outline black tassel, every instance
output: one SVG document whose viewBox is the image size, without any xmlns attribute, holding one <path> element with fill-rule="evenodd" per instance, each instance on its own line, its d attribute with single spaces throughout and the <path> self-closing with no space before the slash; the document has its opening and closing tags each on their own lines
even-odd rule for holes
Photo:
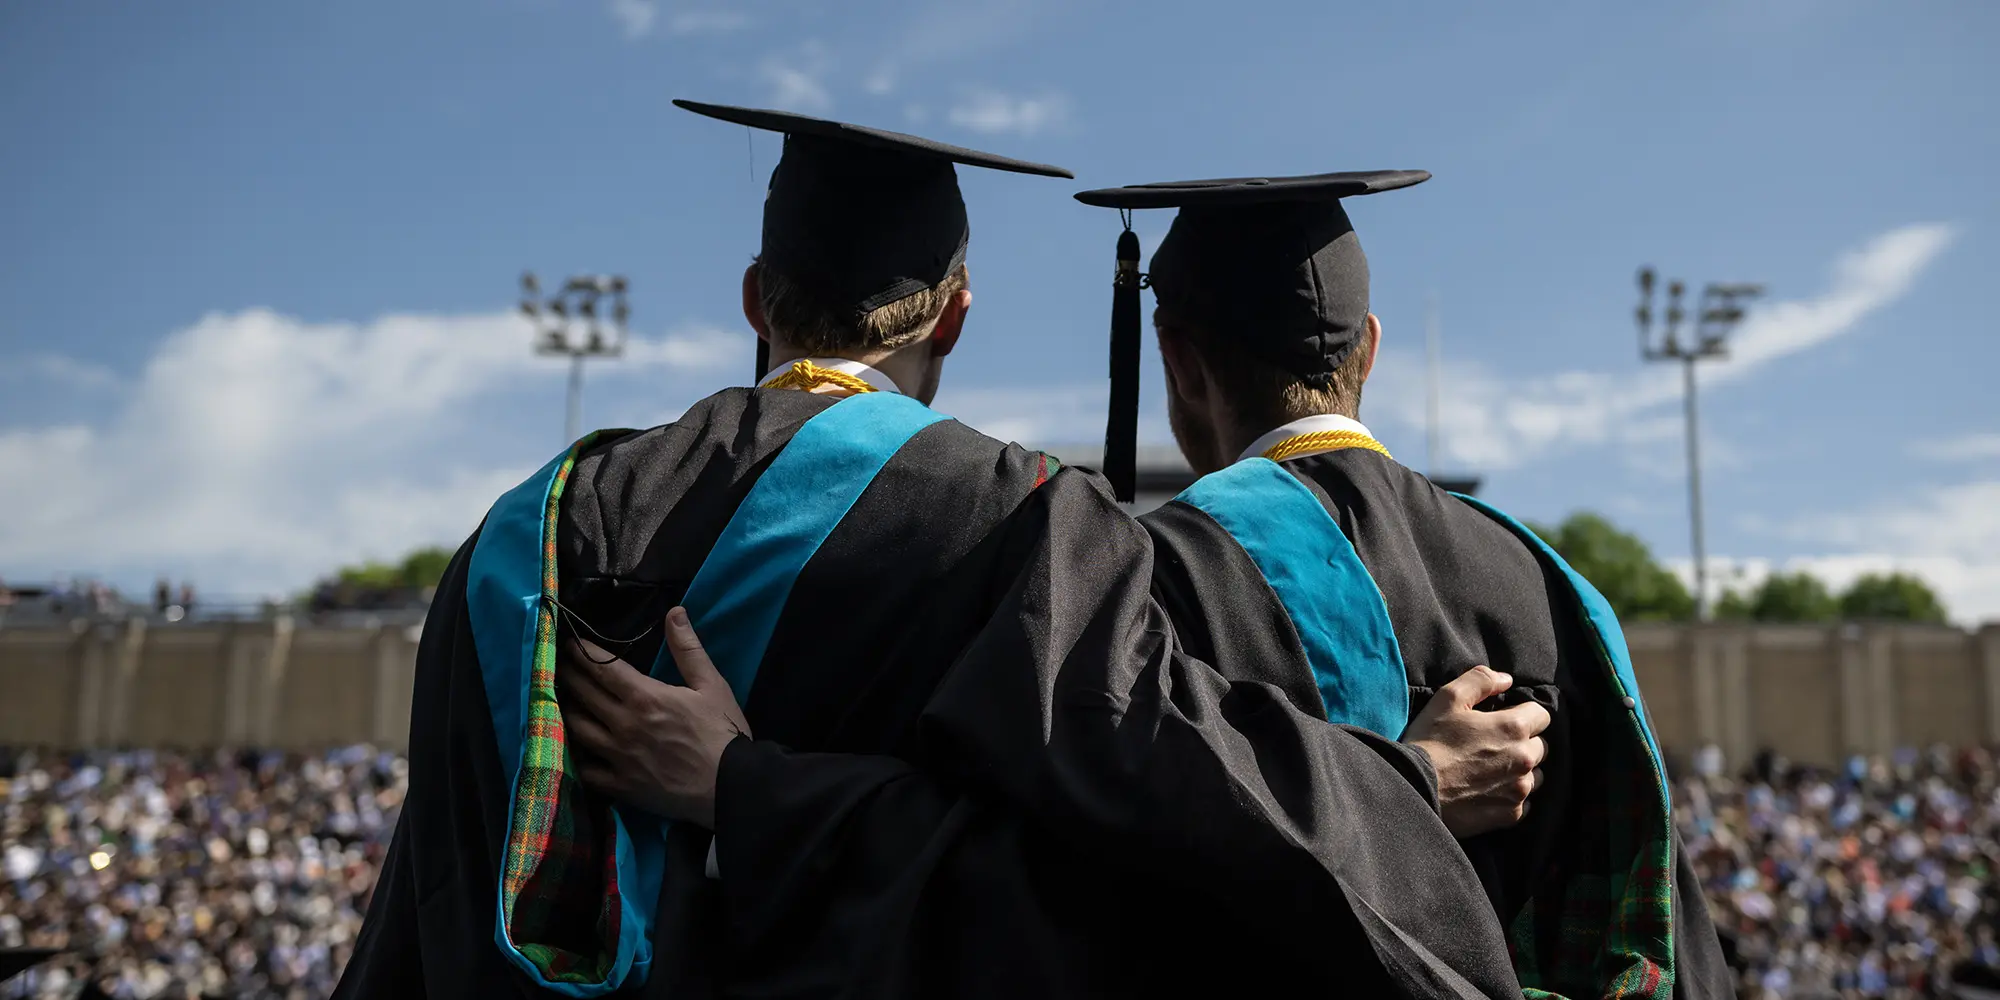
<svg viewBox="0 0 2000 1000">
<path fill-rule="evenodd" d="M 755 361 L 757 369 L 751 382 L 753 387 L 759 384 L 768 372 L 769 366 L 770 345 L 767 340 L 758 336 L 757 341 Z"/>
<path fill-rule="evenodd" d="M 1112 317 L 1110 361 L 1110 396 L 1102 471 L 1120 502 L 1132 502 L 1136 493 L 1136 437 L 1139 397 L 1142 279 L 1139 270 L 1140 244 L 1137 235 L 1128 228 L 1119 236 Z"/>
</svg>

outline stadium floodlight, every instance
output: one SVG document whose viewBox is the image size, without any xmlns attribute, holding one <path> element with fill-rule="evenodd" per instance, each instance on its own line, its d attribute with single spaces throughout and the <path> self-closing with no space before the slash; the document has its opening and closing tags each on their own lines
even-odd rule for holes
<svg viewBox="0 0 2000 1000">
<path fill-rule="evenodd" d="M 534 326 L 533 349 L 540 355 L 564 355 L 571 360 L 566 412 L 565 434 L 568 441 L 575 441 L 581 435 L 581 403 L 583 362 L 586 357 L 616 358 L 623 355 L 630 311 L 626 296 L 628 281 L 621 275 L 572 276 L 562 283 L 558 291 L 544 299 L 541 294 L 539 280 L 531 271 L 522 275 L 520 311 Z M 609 329 L 600 321 L 599 302 L 607 297 L 610 301 Z"/>
<path fill-rule="evenodd" d="M 1688 318 L 1682 304 L 1686 286 L 1679 280 L 1668 283 L 1668 300 L 1658 342 L 1654 341 L 1653 302 L 1656 274 L 1649 265 L 1638 272 L 1640 303 L 1635 313 L 1642 361 L 1675 361 L 1683 365 L 1683 377 L 1695 609 L 1698 621 L 1708 615 L 1706 561 L 1699 458 L 1696 365 L 1702 359 L 1727 357 L 1727 336 L 1746 315 L 1746 302 L 1763 294 L 1763 285 L 1746 283 L 1711 283 L 1705 286 L 1695 309 L 1691 343 L 1682 344 L 1679 327 Z"/>
</svg>

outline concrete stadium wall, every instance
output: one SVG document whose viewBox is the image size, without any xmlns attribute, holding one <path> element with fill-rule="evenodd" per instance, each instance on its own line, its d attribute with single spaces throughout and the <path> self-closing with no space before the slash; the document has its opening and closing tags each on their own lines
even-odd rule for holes
<svg viewBox="0 0 2000 1000">
<path fill-rule="evenodd" d="M 250 744 L 281 749 L 304 749 L 364 741 L 400 748 L 406 743 L 417 630 L 403 627 L 319 628 L 296 626 L 290 619 L 253 623 L 166 625 L 135 619 L 122 623 L 49 628 L 0 628 L 0 743 L 65 747 L 142 745 L 196 748 Z"/>
<path fill-rule="evenodd" d="M 281 748 L 308 748 L 362 741 L 400 749 L 406 743 L 417 628 L 315 628 L 285 619 L 257 623 L 166 625 L 136 619 L 123 623 L 41 628 L 0 628 L 0 743 L 70 747 L 132 745 L 199 747 L 251 744 Z M 1972 632 L 1947 627 L 1878 625 L 1716 626 L 1633 625 L 1626 632 L 1643 694 L 1664 746 L 1682 751 L 1713 742 L 1738 762 L 1766 746 L 1799 761 L 1830 765 L 1851 752 L 1881 752 L 1906 744 L 2000 742 L 2000 623 Z"/>
</svg>

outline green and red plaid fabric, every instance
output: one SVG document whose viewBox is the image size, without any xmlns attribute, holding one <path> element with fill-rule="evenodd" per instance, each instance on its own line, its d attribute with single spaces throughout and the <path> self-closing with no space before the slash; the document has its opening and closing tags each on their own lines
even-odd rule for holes
<svg viewBox="0 0 2000 1000">
<path fill-rule="evenodd" d="M 1044 452 L 1037 452 L 1038 462 L 1036 476 L 1033 486 L 1037 488 L 1046 483 L 1049 479 L 1053 478 L 1062 465 L 1056 457 Z"/>
<path fill-rule="evenodd" d="M 1570 857 L 1558 863 L 1509 928 L 1517 974 L 1528 998 L 1642 998 L 1668 1000 L 1673 988 L 1673 865 L 1670 807 L 1665 780 L 1637 710 L 1621 711 L 1602 759 L 1601 788 L 1579 791 L 1576 829 L 1603 837 L 1575 847 Z M 1587 623 L 1598 642 L 1598 656 L 1616 698 L 1636 698 L 1637 693 L 1625 690 L 1601 635 Z"/>
<path fill-rule="evenodd" d="M 616 960 L 623 903 L 616 871 L 616 827 L 608 801 L 584 788 L 576 776 L 555 689 L 557 654 L 557 535 L 560 499 L 580 452 L 615 432 L 599 431 L 574 443 L 553 477 L 544 514 L 541 593 L 527 703 L 527 722 L 505 853 L 502 894 L 503 915 L 509 942 L 551 982 L 594 984 L 606 981 Z"/>
</svg>

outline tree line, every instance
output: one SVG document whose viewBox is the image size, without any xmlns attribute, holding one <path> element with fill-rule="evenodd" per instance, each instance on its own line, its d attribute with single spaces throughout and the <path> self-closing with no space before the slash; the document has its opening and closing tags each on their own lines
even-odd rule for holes
<svg viewBox="0 0 2000 1000">
<path fill-rule="evenodd" d="M 1749 590 L 1725 590 L 1712 611 L 1717 620 L 1776 622 L 1822 622 L 1860 620 L 1944 623 L 1947 609 L 1922 579 L 1902 573 L 1864 575 L 1838 594 L 1809 572 L 1774 573 Z M 1694 619 L 1694 596 L 1675 574 L 1659 563 L 1643 542 L 1594 513 L 1579 511 L 1555 526 L 1529 525 L 1602 592 L 1622 620 L 1629 622 L 1676 622 Z M 316 608 L 377 608 L 398 604 L 427 603 L 453 555 L 451 549 L 424 546 L 393 563 L 371 561 L 342 568 L 319 583 L 303 603 Z"/>
<path fill-rule="evenodd" d="M 1814 575 L 1802 571 L 1772 574 L 1747 590 L 1725 589 L 1711 612 L 1715 620 L 1806 623 L 1857 620 L 1946 623 L 1947 610 L 1935 593 L 1921 578 L 1905 573 L 1866 574 L 1838 593 Z M 1623 621 L 1690 621 L 1695 613 L 1693 595 L 1676 575 L 1658 562 L 1643 542 L 1594 513 L 1578 512 L 1556 526 L 1528 525 L 1601 591 Z"/>
</svg>

